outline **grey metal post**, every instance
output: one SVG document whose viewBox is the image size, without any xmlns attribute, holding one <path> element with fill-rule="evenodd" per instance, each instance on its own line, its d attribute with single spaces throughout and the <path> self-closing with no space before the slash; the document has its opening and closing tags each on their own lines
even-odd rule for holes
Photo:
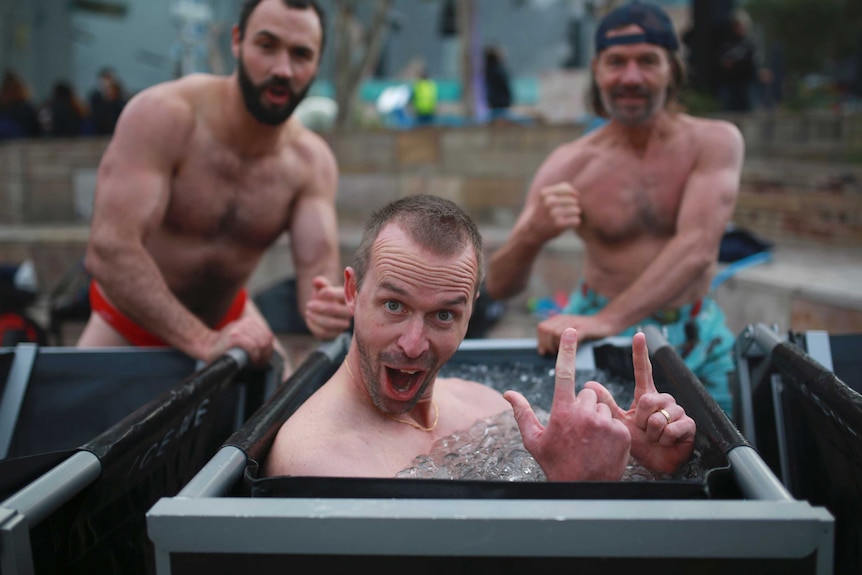
<svg viewBox="0 0 862 575">
<path fill-rule="evenodd" d="M 754 449 L 746 445 L 731 448 L 726 455 L 731 463 L 731 468 L 740 488 L 745 496 L 751 499 L 772 500 L 793 500 L 793 498 Z M 659 349 L 668 347 L 676 354 L 660 330 L 654 326 L 648 324 L 644 329 L 650 354 L 654 354 Z M 699 383 L 695 375 L 690 374 L 694 383 Z M 733 425 L 727 417 L 727 425 Z"/>
<path fill-rule="evenodd" d="M 15 429 L 38 351 L 38 345 L 30 343 L 23 343 L 16 346 L 15 354 L 0 403 L 0 459 L 6 459 L 11 444 Z"/>
<path fill-rule="evenodd" d="M 192 479 L 177 495 L 177 497 L 218 497 L 224 495 L 240 476 L 247 463 L 246 455 L 241 449 L 228 445 L 221 448 L 213 457 Z"/>
<path fill-rule="evenodd" d="M 101 464 L 97 456 L 87 451 L 79 451 L 4 501 L 0 506 L 26 513 L 31 526 L 39 523 L 78 493 L 97 479 L 101 472 Z"/>
<path fill-rule="evenodd" d="M 0 572 L 11 575 L 34 575 L 34 568 L 29 535 L 29 526 L 24 515 L 10 509 L 0 508 Z"/>
<path fill-rule="evenodd" d="M 17 515 L 0 525 L 0 563 L 3 567 L 3 575 L 29 575 L 33 574 L 32 553 L 29 536 L 29 530 L 34 527 L 98 478 L 101 472 L 101 463 L 95 455 L 86 451 L 79 451 L 4 501 L 0 505 L 0 511 L 12 511 Z"/>
</svg>

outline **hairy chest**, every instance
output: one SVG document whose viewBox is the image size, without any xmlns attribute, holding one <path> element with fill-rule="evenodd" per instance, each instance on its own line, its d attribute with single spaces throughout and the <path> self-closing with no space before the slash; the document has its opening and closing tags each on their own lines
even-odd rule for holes
<svg viewBox="0 0 862 575">
<path fill-rule="evenodd" d="M 636 158 L 629 155 L 608 155 L 590 162 L 575 175 L 573 185 L 579 190 L 583 217 L 582 230 L 610 242 L 631 240 L 642 235 L 669 236 L 673 234 L 686 186 L 694 165 L 693 154 L 674 147 L 661 154 L 655 154 L 642 158 Z"/>
<path fill-rule="evenodd" d="M 173 232 L 205 239 L 221 239 L 253 246 L 268 246 L 284 231 L 289 221 L 294 199 L 301 191 L 304 179 L 302 167 L 287 154 L 270 155 L 257 158 L 244 158 L 218 145 L 210 144 L 193 148 L 172 177 L 170 198 L 163 224 Z"/>
</svg>

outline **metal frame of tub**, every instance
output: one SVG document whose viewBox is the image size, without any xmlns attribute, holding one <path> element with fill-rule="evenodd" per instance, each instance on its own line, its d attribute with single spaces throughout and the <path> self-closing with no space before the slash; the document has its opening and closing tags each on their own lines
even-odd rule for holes
<svg viewBox="0 0 862 575">
<path fill-rule="evenodd" d="M 227 444 L 176 497 L 162 498 L 147 514 L 148 533 L 156 549 L 157 575 L 176 575 L 189 572 L 228 573 L 236 567 L 263 573 L 294 568 L 332 566 L 355 567 L 364 563 L 384 572 L 404 572 L 404 558 L 420 559 L 433 570 L 450 569 L 450 562 L 465 559 L 498 562 L 492 572 L 517 572 L 535 567 L 573 569 L 608 568 L 608 561 L 621 562 L 644 573 L 686 572 L 706 563 L 724 562 L 727 572 L 743 573 L 745 561 L 753 564 L 752 573 L 806 573 L 831 574 L 833 559 L 833 518 L 827 511 L 793 499 L 746 441 L 738 437 L 728 444 L 728 459 L 732 461 L 734 478 L 744 496 L 737 500 L 498 499 L 324 498 L 317 497 L 255 498 L 232 496 L 248 462 L 245 451 Z M 656 367 L 682 361 L 657 330 L 646 330 L 650 352 Z M 535 350 L 535 340 L 465 340 L 462 350 L 494 349 Z M 588 365 L 589 344 L 579 346 L 579 366 Z M 331 347 L 320 350 L 340 362 L 344 351 Z M 466 572 L 480 572 L 474 562 Z M 780 565 L 769 572 L 770 561 Z M 416 560 L 408 568 L 415 573 Z M 714 402 L 715 411 L 725 416 Z"/>
<path fill-rule="evenodd" d="M 839 376 L 839 371 L 858 383 L 859 347 L 862 335 L 854 334 L 830 335 L 824 331 L 792 332 L 786 337 L 779 336 L 774 327 L 757 322 L 746 327 L 736 341 L 737 368 L 746 414 L 746 426 L 762 457 L 781 479 L 788 490 L 796 497 L 824 507 L 835 516 L 835 574 L 858 574 L 862 568 L 862 445 L 862 395 Z"/>
<path fill-rule="evenodd" d="M 238 379 L 247 363 L 247 354 L 237 347 L 208 365 L 192 362 L 192 371 L 95 437 L 75 449 L 58 452 L 60 459 L 0 503 L 0 571 L 5 575 L 44 573 L 117 572 L 144 573 L 147 565 L 154 569 L 146 544 L 144 513 L 159 496 L 176 493 L 212 456 L 227 436 L 246 421 L 249 411 L 255 411 L 277 381 L 274 368 L 261 372 L 252 394 L 246 381 Z M 84 351 L 84 358 L 106 353 L 136 364 L 141 371 L 152 351 L 120 348 L 106 352 Z M 6 391 L 18 392 L 28 378 L 17 356 Z M 28 349 L 23 358 L 32 365 L 33 354 Z M 21 459 L 10 459 L 3 464 L 18 464 Z M 174 352 L 164 351 L 170 359 Z"/>
</svg>

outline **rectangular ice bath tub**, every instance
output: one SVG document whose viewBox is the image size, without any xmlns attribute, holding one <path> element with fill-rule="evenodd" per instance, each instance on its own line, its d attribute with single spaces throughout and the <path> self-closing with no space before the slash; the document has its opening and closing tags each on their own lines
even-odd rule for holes
<svg viewBox="0 0 862 575">
<path fill-rule="evenodd" d="M 826 510 L 792 498 L 701 386 L 699 390 L 680 390 L 694 379 L 659 333 L 647 333 L 659 388 L 672 391 L 699 423 L 698 441 L 718 464 L 715 482 L 578 482 L 560 483 L 338 478 L 277 478 L 267 497 L 261 496 L 269 480 L 248 480 L 269 446 L 278 425 L 310 391 L 291 390 L 292 398 L 272 408 L 267 403 L 250 421 L 251 433 L 231 440 L 177 496 L 162 498 L 147 514 L 148 533 L 156 549 L 157 575 L 196 573 L 348 572 L 369 568 L 382 573 L 605 573 L 636 569 L 638 573 L 832 573 L 833 518 Z M 453 360 L 495 361 L 495 357 L 547 363 L 552 369 L 554 360 L 537 357 L 535 340 L 466 340 Z M 346 335 L 312 353 L 306 386 L 316 389 L 341 363 L 350 340 Z M 599 344 L 579 346 L 578 366 L 583 369 L 596 361 Z"/>
</svg>

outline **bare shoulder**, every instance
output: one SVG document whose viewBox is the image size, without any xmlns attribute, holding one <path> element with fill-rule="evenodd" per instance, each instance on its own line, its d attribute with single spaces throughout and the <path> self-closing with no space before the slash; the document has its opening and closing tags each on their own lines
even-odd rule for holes
<svg viewBox="0 0 862 575">
<path fill-rule="evenodd" d="M 145 144 L 152 139 L 157 139 L 169 148 L 171 142 L 183 143 L 194 128 L 197 116 L 196 112 L 206 98 L 210 98 L 219 84 L 219 78 L 203 74 L 187 76 L 176 80 L 161 83 L 145 89 L 135 95 L 126 106 L 118 123 L 116 134 L 121 140 L 126 137 Z"/>
<path fill-rule="evenodd" d="M 362 461 L 354 461 L 358 455 L 365 453 L 363 443 L 350 434 L 328 435 L 315 434 L 297 429 L 286 423 L 279 432 L 271 448 L 264 465 L 264 476 L 306 476 L 315 475 L 328 476 L 349 475 Z M 325 453 L 327 457 L 320 457 Z"/>
<path fill-rule="evenodd" d="M 573 162 L 577 162 L 582 161 L 585 155 L 590 153 L 594 148 L 596 144 L 596 133 L 590 133 L 565 143 L 558 145 L 546 159 L 543 165 L 571 164 Z"/>
<path fill-rule="evenodd" d="M 497 414 L 509 408 L 510 404 L 505 400 L 500 392 L 490 386 L 473 381 L 459 378 L 439 378 L 435 384 L 435 397 L 446 397 L 451 399 L 455 405 L 447 405 L 447 407 L 463 407 L 469 413 L 473 420 Z"/>
<path fill-rule="evenodd" d="M 289 158 L 288 163 L 298 162 L 303 168 L 306 175 L 306 184 L 302 188 L 308 197 L 321 196 L 328 198 L 334 198 L 337 189 L 338 169 L 336 158 L 327 141 L 319 134 L 301 125 L 297 118 L 292 118 L 288 136 L 285 145 L 285 158 Z"/>
<path fill-rule="evenodd" d="M 334 427 L 321 424 L 327 417 L 319 418 L 301 407 L 296 413 L 283 423 L 271 448 L 264 466 L 264 475 L 344 475 L 354 466 L 354 459 L 365 453 L 367 446 L 359 434 L 335 432 Z M 328 457 L 320 457 L 321 453 L 326 453 Z"/>
<path fill-rule="evenodd" d="M 142 119 L 148 122 L 163 123 L 190 121 L 196 102 L 196 95 L 204 92 L 208 83 L 202 75 L 195 75 L 157 84 L 141 91 L 131 98 L 124 111 L 124 116 L 132 116 L 136 119 Z"/>
<path fill-rule="evenodd" d="M 316 169 L 337 170 L 337 163 L 333 152 L 327 141 L 319 134 L 305 127 L 300 125 L 297 134 L 292 143 L 297 152 L 310 166 L 314 166 Z M 298 118 L 291 121 L 299 122 Z"/>
<path fill-rule="evenodd" d="M 715 149 L 716 148 L 742 151 L 745 143 L 741 132 L 735 124 L 725 120 L 696 117 L 687 115 L 680 115 L 689 133 L 693 135 L 705 150 Z"/>
<path fill-rule="evenodd" d="M 546 185 L 554 184 L 565 181 L 571 181 L 589 160 L 595 147 L 593 135 L 589 134 L 557 146 L 542 163 L 537 171 L 533 181 L 533 189 L 537 190 Z"/>
</svg>

